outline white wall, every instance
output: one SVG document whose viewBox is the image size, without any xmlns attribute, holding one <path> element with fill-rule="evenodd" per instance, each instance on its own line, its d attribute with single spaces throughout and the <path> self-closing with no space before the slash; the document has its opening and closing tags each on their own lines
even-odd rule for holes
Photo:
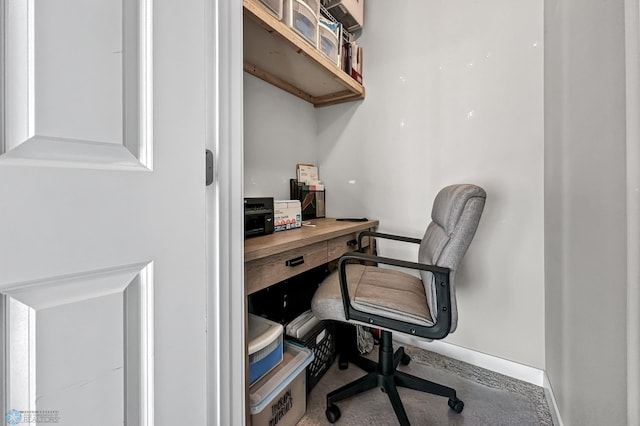
<svg viewBox="0 0 640 426">
<path fill-rule="evenodd" d="M 256 78 L 249 74 L 244 73 L 244 192 L 246 197 L 273 197 L 277 199 L 289 199 L 289 178 L 295 178 L 296 163 L 317 163 L 318 148 L 317 139 L 317 120 L 315 108 L 310 104 Z"/>
<path fill-rule="evenodd" d="M 327 187 L 327 209 L 329 216 L 364 216 L 380 220 L 380 230 L 421 237 L 428 222 L 433 199 L 439 189 L 447 184 L 467 182 L 482 185 L 488 194 L 485 211 L 473 243 L 457 275 L 460 321 L 457 331 L 445 340 L 452 343 L 538 368 L 544 368 L 543 179 L 543 50 L 542 5 L 536 0 L 517 1 L 503 0 L 478 1 L 468 0 L 418 2 L 407 0 L 390 4 L 366 3 L 364 31 L 360 39 L 364 49 L 364 82 L 367 93 L 364 101 L 319 109 L 319 166 Z M 415 252 L 380 242 L 381 254 L 415 257 Z"/>
<path fill-rule="evenodd" d="M 545 238 L 546 300 L 546 371 L 565 425 L 631 425 L 637 422 L 627 423 L 627 259 L 625 97 L 625 55 L 624 0 L 597 1 L 593 0 L 545 0 Z"/>
</svg>

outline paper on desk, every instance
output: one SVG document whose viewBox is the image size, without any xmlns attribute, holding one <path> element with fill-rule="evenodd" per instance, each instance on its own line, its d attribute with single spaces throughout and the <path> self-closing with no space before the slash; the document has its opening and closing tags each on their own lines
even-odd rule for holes
<svg viewBox="0 0 640 426">
<path fill-rule="evenodd" d="M 296 168 L 297 170 L 297 178 L 298 182 L 304 183 L 308 185 L 316 185 L 320 183 L 319 178 L 318 172 L 318 168 L 311 164 L 297 164 Z"/>
</svg>

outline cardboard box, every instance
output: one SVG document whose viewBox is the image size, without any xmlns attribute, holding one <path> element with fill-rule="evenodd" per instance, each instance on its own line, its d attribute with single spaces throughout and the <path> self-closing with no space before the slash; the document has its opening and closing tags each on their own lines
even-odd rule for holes
<svg viewBox="0 0 640 426">
<path fill-rule="evenodd" d="M 302 220 L 301 203 L 299 200 L 276 200 L 274 203 L 274 231 L 282 231 L 301 227 Z"/>
<path fill-rule="evenodd" d="M 340 22 L 341 22 L 346 30 L 352 32 L 361 29 L 364 23 L 364 0 L 324 0 L 323 4 L 328 11 Z"/>
<path fill-rule="evenodd" d="M 306 411 L 306 368 L 312 362 L 314 355 L 310 350 L 301 346 L 286 342 L 284 350 L 284 360 L 276 368 L 250 387 L 250 402 L 251 424 L 255 426 L 295 426 L 304 415 Z"/>
</svg>

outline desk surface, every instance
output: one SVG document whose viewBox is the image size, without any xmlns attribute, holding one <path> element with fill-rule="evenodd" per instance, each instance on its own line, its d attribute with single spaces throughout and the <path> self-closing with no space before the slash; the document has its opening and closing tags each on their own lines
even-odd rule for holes
<svg viewBox="0 0 640 426">
<path fill-rule="evenodd" d="M 376 219 L 363 222 L 336 221 L 336 219 L 330 218 L 310 220 L 310 223 L 316 227 L 306 226 L 292 230 L 277 232 L 272 234 L 257 237 L 249 238 L 244 241 L 244 260 L 247 262 L 267 257 L 290 250 L 306 246 L 350 233 L 357 232 L 376 227 L 379 223 Z"/>
</svg>

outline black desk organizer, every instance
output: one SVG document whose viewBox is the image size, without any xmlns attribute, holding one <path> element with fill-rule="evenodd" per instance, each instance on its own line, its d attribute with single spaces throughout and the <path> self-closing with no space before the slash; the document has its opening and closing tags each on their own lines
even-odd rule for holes
<svg viewBox="0 0 640 426">
<path fill-rule="evenodd" d="M 290 198 L 293 200 L 300 200 L 301 204 L 302 221 L 307 220 L 325 217 L 325 190 L 314 190 L 309 188 L 309 186 L 299 182 L 295 179 L 290 179 Z"/>
</svg>

